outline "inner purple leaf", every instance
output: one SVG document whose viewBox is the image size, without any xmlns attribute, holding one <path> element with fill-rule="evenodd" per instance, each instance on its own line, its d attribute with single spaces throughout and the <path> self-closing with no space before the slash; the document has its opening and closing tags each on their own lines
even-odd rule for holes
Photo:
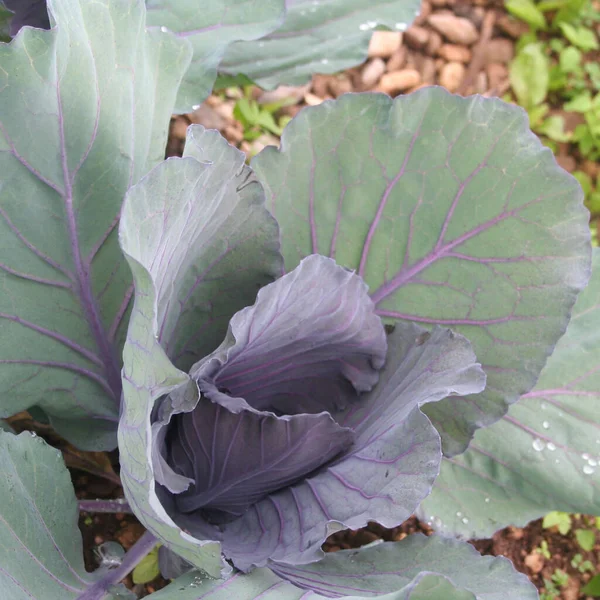
<svg viewBox="0 0 600 600">
<path fill-rule="evenodd" d="M 328 413 L 298 415 L 278 417 L 273 414 L 252 410 L 242 399 L 226 398 L 213 386 L 203 385 L 204 395 L 191 413 L 180 413 L 173 417 L 168 436 L 168 461 L 177 473 L 195 481 L 189 489 L 176 496 L 177 509 L 185 513 L 201 510 L 203 517 L 211 522 L 220 522 L 241 516 L 249 507 L 270 493 L 302 479 L 352 446 L 354 436 L 352 430 L 339 426 Z M 238 410 L 233 411 L 223 405 L 228 405 Z"/>
</svg>

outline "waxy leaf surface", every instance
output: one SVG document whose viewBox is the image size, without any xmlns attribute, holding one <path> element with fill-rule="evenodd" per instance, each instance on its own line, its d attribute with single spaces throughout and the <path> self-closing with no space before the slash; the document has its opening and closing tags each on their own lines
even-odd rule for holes
<svg viewBox="0 0 600 600">
<path fill-rule="evenodd" d="M 51 31 L 23 28 L 9 45 L 0 44 L 0 280 L 0 379 L 5 393 L 0 404 L 0 416 L 7 416 L 36 405 L 47 413 L 55 429 L 82 449 L 114 448 L 121 393 L 121 352 L 127 325 L 128 308 L 133 291 L 130 271 L 118 247 L 116 227 L 123 198 L 127 189 L 163 157 L 175 91 L 192 54 L 187 43 L 167 33 L 145 31 L 145 10 L 142 2 L 63 0 L 49 3 L 53 27 Z"/>
<path fill-rule="evenodd" d="M 420 517 L 429 521 L 436 530 L 466 537 L 485 537 L 508 525 L 520 526 L 549 512 L 557 510 L 572 513 L 600 514 L 600 295 L 600 252 L 595 250 L 592 277 L 589 285 L 578 298 L 567 332 L 559 342 L 543 371 L 536 387 L 511 407 L 507 415 L 493 426 L 477 432 L 467 452 L 450 460 L 445 460 L 431 496 L 420 507 Z"/>
<path fill-rule="evenodd" d="M 229 47 L 219 68 L 222 72 L 234 74 L 242 73 L 265 88 L 272 88 L 280 84 L 300 85 L 308 81 L 314 73 L 335 73 L 362 63 L 366 59 L 369 42 L 375 28 L 387 28 L 400 32 L 408 28 L 419 12 L 420 4 L 417 0 L 375 0 L 368 2 L 364 0 L 287 0 L 285 22 L 281 28 L 257 41 L 235 43 Z"/>
<path fill-rule="evenodd" d="M 463 451 L 476 428 L 492 424 L 505 414 L 508 406 L 532 388 L 550 352 L 565 329 L 576 295 L 588 281 L 590 248 L 587 211 L 583 207 L 581 190 L 576 180 L 557 166 L 552 154 L 529 129 L 525 112 L 496 99 L 454 97 L 440 88 L 428 88 L 393 100 L 380 94 L 354 94 L 304 110 L 285 128 L 281 149 L 267 148 L 251 162 L 267 193 L 267 204 L 280 224 L 286 271 L 294 268 L 305 255 L 319 252 L 358 272 L 368 284 L 379 315 L 389 321 L 403 320 L 450 327 L 468 337 L 489 378 L 485 392 L 460 399 L 451 398 L 424 409 L 442 435 L 446 456 Z"/>
<path fill-rule="evenodd" d="M 198 395 L 197 387 L 183 370 L 216 348 L 225 335 L 228 321 L 235 312 L 254 301 L 257 290 L 281 271 L 277 225 L 264 206 L 264 192 L 244 162 L 245 156 L 230 145 L 215 131 L 206 131 L 199 126 L 189 128 L 184 159 L 170 159 L 157 167 L 128 193 L 120 226 L 120 243 L 133 272 L 136 289 L 135 301 L 124 351 L 124 411 L 119 427 L 119 445 L 121 452 L 121 475 L 126 495 L 138 518 L 167 545 L 187 560 L 213 576 L 219 576 L 221 561 L 218 544 L 198 541 L 180 529 L 168 515 L 157 495 L 151 455 L 152 439 L 150 416 L 156 401 L 170 392 L 176 392 L 186 401 L 196 402 Z"/>
<path fill-rule="evenodd" d="M 230 43 L 240 40 L 255 40 L 274 30 L 282 23 L 285 12 L 285 0 L 146 0 L 148 26 L 165 27 L 175 32 L 177 36 L 189 40 L 193 48 L 193 56 L 191 64 L 185 75 L 179 91 L 175 112 L 189 112 L 208 97 L 216 78 L 218 65 Z"/>
<path fill-rule="evenodd" d="M 0 559 L 0 583 L 2 597 L 11 600 L 75 600 L 92 584 L 97 575 L 85 572 L 81 536 L 78 526 L 78 507 L 69 473 L 64 464 L 60 452 L 28 432 L 18 436 L 0 431 Z M 116 596 L 108 595 L 105 600 L 114 600 Z"/>
<path fill-rule="evenodd" d="M 327 598 L 362 599 L 376 597 L 382 600 L 503 600 L 508 597 L 512 600 L 537 600 L 537 591 L 524 574 L 518 573 L 506 558 L 481 557 L 470 545 L 453 540 L 414 534 L 400 542 L 375 544 L 364 548 L 330 553 L 321 561 L 298 567 L 272 564 L 273 570 L 258 569 L 247 575 L 239 573 L 224 581 L 208 581 L 195 571 L 182 576 L 155 595 L 156 600 L 227 600 L 231 598 L 238 600 L 320 600 Z"/>
</svg>

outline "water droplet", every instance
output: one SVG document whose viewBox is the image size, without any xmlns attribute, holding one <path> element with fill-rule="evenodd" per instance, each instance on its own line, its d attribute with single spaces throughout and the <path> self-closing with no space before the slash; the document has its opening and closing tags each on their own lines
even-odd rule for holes
<svg viewBox="0 0 600 600">
<path fill-rule="evenodd" d="M 535 451 L 541 452 L 545 448 L 545 444 L 541 439 L 537 438 L 533 441 L 532 446 Z"/>
<path fill-rule="evenodd" d="M 592 467 L 588 465 L 585 465 L 583 468 L 583 472 L 588 475 L 590 475 L 594 473 L 595 471 L 596 470 Z"/>
<path fill-rule="evenodd" d="M 583 453 L 581 456 L 582 459 L 585 460 L 589 460 L 590 456 L 588 453 Z"/>
<path fill-rule="evenodd" d="M 550 425 L 548 421 L 545 421 L 542 423 L 542 427 L 545 429 L 549 429 Z"/>
<path fill-rule="evenodd" d="M 198 110 L 200 108 L 200 104 L 196 104 L 192 106 L 193 110 Z"/>
<path fill-rule="evenodd" d="M 555 459 L 555 463 L 558 464 L 560 463 L 559 459 Z"/>
<path fill-rule="evenodd" d="M 369 28 L 368 24 L 366 23 L 364 23 L 359 26 L 359 30 L 364 31 L 368 30 Z"/>
<path fill-rule="evenodd" d="M 400 22 L 395 24 L 395 28 L 400 31 L 405 31 L 407 28 L 407 24 L 405 23 L 400 23 Z"/>
<path fill-rule="evenodd" d="M 540 406 L 542 410 L 546 410 L 547 406 L 548 405 L 544 402 L 542 402 Z"/>
<path fill-rule="evenodd" d="M 329 62 L 329 60 L 325 58 L 321 60 L 321 63 L 324 64 L 328 64 Z"/>
<path fill-rule="evenodd" d="M 555 451 L 556 449 L 556 445 L 554 443 L 550 442 L 547 445 L 548 450 L 551 451 Z"/>
<path fill-rule="evenodd" d="M 160 30 L 164 33 L 168 32 L 168 28 L 164 26 L 161 26 Z"/>
<path fill-rule="evenodd" d="M 484 503 L 490 503 L 490 498 L 488 497 L 486 497 L 484 501 L 486 502 Z"/>
<path fill-rule="evenodd" d="M 600 444 L 600 439 L 597 439 L 595 440 L 596 444 Z"/>
<path fill-rule="evenodd" d="M 264 42 L 259 42 L 258 45 L 261 48 L 263 48 L 265 44 Z"/>
<path fill-rule="evenodd" d="M 461 521 L 462 521 L 463 524 L 468 524 L 469 520 L 467 519 L 469 518 L 463 517 Z"/>
<path fill-rule="evenodd" d="M 460 518 L 462 515 L 462 514 L 459 510 L 456 514 L 456 516 Z"/>
<path fill-rule="evenodd" d="M 596 467 L 598 464 L 597 460 L 591 458 L 588 460 L 588 464 L 593 467 Z"/>
<path fill-rule="evenodd" d="M 31 431 L 30 434 L 32 438 L 36 438 L 37 437 L 37 433 L 33 431 Z"/>
</svg>

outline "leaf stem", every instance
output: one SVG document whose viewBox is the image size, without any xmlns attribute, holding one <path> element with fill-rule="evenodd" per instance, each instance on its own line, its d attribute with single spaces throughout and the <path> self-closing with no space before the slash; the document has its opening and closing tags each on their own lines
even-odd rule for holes
<svg viewBox="0 0 600 600">
<path fill-rule="evenodd" d="M 102 600 L 108 593 L 111 587 L 117 584 L 129 574 L 158 543 L 158 541 L 151 532 L 146 531 L 130 549 L 125 555 L 123 561 L 119 567 L 110 570 L 101 578 L 80 595 L 78 596 L 77 600 Z"/>
<path fill-rule="evenodd" d="M 98 499 L 96 500 L 79 500 L 78 502 L 80 511 L 95 513 L 125 513 L 132 514 L 133 512 L 125 499 L 120 499 L 104 500 Z"/>
</svg>

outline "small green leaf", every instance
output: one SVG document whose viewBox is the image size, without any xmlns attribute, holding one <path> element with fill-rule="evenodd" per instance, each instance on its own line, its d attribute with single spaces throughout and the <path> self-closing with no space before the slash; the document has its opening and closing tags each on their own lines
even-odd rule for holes
<svg viewBox="0 0 600 600">
<path fill-rule="evenodd" d="M 577 112 L 584 113 L 592 109 L 592 99 L 590 94 L 587 90 L 563 105 L 564 110 L 570 112 Z"/>
<path fill-rule="evenodd" d="M 568 142 L 571 138 L 571 134 L 564 130 L 565 123 L 563 117 L 558 115 L 552 115 L 543 121 L 541 125 L 536 128 L 536 132 L 546 136 L 552 140 L 559 142 Z"/>
<path fill-rule="evenodd" d="M 560 29 L 568 40 L 576 46 L 585 51 L 598 49 L 598 42 L 595 34 L 591 29 L 581 26 L 577 27 L 564 22 L 559 24 Z"/>
<path fill-rule="evenodd" d="M 600 65 L 595 62 L 589 62 L 585 64 L 584 68 L 588 75 L 593 86 L 596 90 L 600 90 Z"/>
<path fill-rule="evenodd" d="M 576 529 L 575 532 L 575 536 L 578 543 L 581 548 L 586 551 L 590 551 L 593 550 L 595 543 L 595 535 L 592 530 L 582 529 Z"/>
<path fill-rule="evenodd" d="M 505 4 L 507 11 L 516 17 L 530 25 L 532 27 L 539 29 L 546 29 L 546 21 L 544 15 L 531 0 L 508 0 Z"/>
<path fill-rule="evenodd" d="M 141 561 L 135 568 L 132 573 L 133 584 L 144 584 L 149 582 L 156 578 L 160 573 L 158 558 L 158 545 L 148 554 Z"/>
<path fill-rule="evenodd" d="M 519 103 L 526 108 L 532 108 L 542 103 L 545 99 L 548 91 L 549 79 L 549 61 L 543 50 L 542 43 L 533 43 L 525 46 L 511 63 L 509 73 L 511 85 Z"/>
<path fill-rule="evenodd" d="M 573 171 L 573 176 L 578 180 L 584 192 L 586 198 L 589 196 L 593 189 L 593 185 L 592 178 L 584 171 L 579 170 L 574 172 Z"/>
<path fill-rule="evenodd" d="M 573 73 L 580 67 L 582 59 L 582 52 L 573 46 L 569 46 L 560 51 L 559 62 L 561 70 L 567 73 Z"/>
<path fill-rule="evenodd" d="M 556 526 L 560 534 L 564 535 L 568 534 L 571 528 L 571 518 L 569 514 L 564 512 L 554 511 L 549 513 L 544 517 L 542 525 L 546 529 Z"/>
<path fill-rule="evenodd" d="M 600 597 L 600 574 L 596 575 L 581 589 L 581 593 L 588 596 L 596 597 Z"/>
</svg>

